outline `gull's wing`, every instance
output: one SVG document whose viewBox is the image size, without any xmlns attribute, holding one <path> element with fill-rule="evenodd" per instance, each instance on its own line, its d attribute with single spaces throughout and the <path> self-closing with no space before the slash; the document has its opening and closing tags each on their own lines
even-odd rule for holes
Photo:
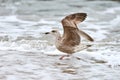
<svg viewBox="0 0 120 80">
<path fill-rule="evenodd" d="M 82 36 L 88 40 L 90 41 L 94 41 L 94 39 L 86 33 L 81 30 L 77 30 L 78 34 Z"/>
<path fill-rule="evenodd" d="M 76 14 L 72 14 L 67 16 L 63 19 L 62 18 L 62 22 L 61 20 L 64 30 L 64 32 L 63 37 L 67 37 L 65 36 L 69 37 L 67 36 L 72 37 L 68 34 L 70 34 L 78 33 L 80 37 L 81 36 L 82 36 L 91 41 L 93 41 L 93 39 L 86 33 L 78 29 L 77 24 L 83 22 L 87 16 L 87 14 L 85 13 L 74 13 Z M 74 37 L 77 35 L 73 35 Z M 75 33 L 73 33 L 73 32 L 74 32 Z M 77 38 L 78 40 L 78 37 Z"/>
<path fill-rule="evenodd" d="M 63 19 L 62 19 L 61 23 L 62 21 L 63 28 L 68 28 L 72 27 L 73 28 L 77 28 L 77 24 L 85 20 L 85 19 L 87 15 L 86 13 L 74 13 L 76 14 L 72 14 L 67 16 Z"/>
<path fill-rule="evenodd" d="M 80 44 L 80 36 L 77 32 L 78 28 L 77 29 L 77 24 L 83 21 L 86 17 L 86 13 L 74 13 L 76 14 L 72 14 L 67 16 L 61 21 L 64 29 L 63 39 L 62 37 L 63 41 L 61 42 L 65 45 L 70 46 L 75 46 Z"/>
</svg>

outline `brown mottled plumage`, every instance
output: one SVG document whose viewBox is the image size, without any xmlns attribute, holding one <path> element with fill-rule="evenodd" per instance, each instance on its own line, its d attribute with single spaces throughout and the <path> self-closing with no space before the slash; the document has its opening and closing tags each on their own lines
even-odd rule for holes
<svg viewBox="0 0 120 80">
<path fill-rule="evenodd" d="M 78 30 L 77 24 L 80 23 L 85 20 L 85 19 L 87 15 L 86 13 L 74 13 L 76 14 L 72 14 L 67 16 L 63 19 L 62 19 L 61 23 L 62 23 L 64 29 L 64 33 L 62 37 L 59 32 L 56 30 L 52 30 L 51 32 L 47 32 L 46 34 L 50 34 L 49 33 L 54 35 L 56 37 L 56 41 L 55 44 L 58 50 L 59 50 L 68 54 L 71 54 L 82 50 L 90 46 L 80 44 L 80 36 L 82 36 L 89 40 L 90 41 L 94 41 L 88 34 L 84 32 L 79 29 Z M 63 59 L 64 56 L 63 56 L 59 59 Z"/>
</svg>

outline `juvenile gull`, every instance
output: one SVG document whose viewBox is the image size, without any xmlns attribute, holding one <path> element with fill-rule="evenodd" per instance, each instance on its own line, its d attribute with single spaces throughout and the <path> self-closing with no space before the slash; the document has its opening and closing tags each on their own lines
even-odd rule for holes
<svg viewBox="0 0 120 80">
<path fill-rule="evenodd" d="M 74 13 L 76 14 L 71 14 L 67 16 L 63 19 L 62 20 L 61 22 L 63 26 L 64 32 L 62 36 L 61 36 L 60 32 L 56 30 L 52 30 L 51 32 L 47 32 L 44 34 L 51 34 L 55 36 L 56 38 L 55 45 L 58 50 L 63 52 L 68 54 L 66 55 L 62 55 L 64 56 L 60 57 L 60 61 L 61 60 L 66 56 L 68 56 L 76 52 L 80 51 L 89 47 L 91 46 L 89 45 L 85 45 L 81 44 L 81 37 L 79 36 L 82 36 L 88 40 L 90 41 L 94 41 L 92 37 L 91 37 L 86 33 L 79 29 L 78 30 L 77 24 L 83 22 L 85 19 L 87 15 L 86 13 Z"/>
</svg>

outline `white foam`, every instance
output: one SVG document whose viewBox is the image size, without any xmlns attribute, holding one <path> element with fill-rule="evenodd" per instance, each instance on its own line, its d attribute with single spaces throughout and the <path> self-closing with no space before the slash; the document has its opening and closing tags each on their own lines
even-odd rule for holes
<svg viewBox="0 0 120 80">
<path fill-rule="evenodd" d="M 38 23 L 47 24 L 56 24 L 56 22 L 54 21 L 49 21 L 42 19 L 38 21 Z"/>
<path fill-rule="evenodd" d="M 44 51 L 44 54 L 51 55 L 66 55 L 66 53 L 61 52 L 56 49 L 52 50 L 50 50 Z"/>
<path fill-rule="evenodd" d="M 34 51 L 32 52 L 37 51 L 44 49 L 47 45 L 45 40 L 45 42 L 40 40 L 41 41 L 37 40 L 39 41 L 33 40 L 28 41 L 30 40 L 22 40 L 18 42 L 13 42 L 1 41 L 0 44 L 0 50 L 11 50 L 24 51 Z"/>
<path fill-rule="evenodd" d="M 16 77 L 18 76 L 13 75 L 7 75 L 7 79 L 5 80 L 21 80 Z"/>
<path fill-rule="evenodd" d="M 102 12 L 102 14 L 113 13 L 117 12 L 116 11 L 116 10 L 120 10 L 120 7 L 112 7 L 114 8 L 109 8 Z"/>
<path fill-rule="evenodd" d="M 118 26 L 118 25 L 120 22 L 120 15 L 118 15 L 118 17 L 117 15 L 115 19 L 114 17 L 114 19 L 110 21 L 111 26 L 116 26 L 114 27 Z"/>
</svg>

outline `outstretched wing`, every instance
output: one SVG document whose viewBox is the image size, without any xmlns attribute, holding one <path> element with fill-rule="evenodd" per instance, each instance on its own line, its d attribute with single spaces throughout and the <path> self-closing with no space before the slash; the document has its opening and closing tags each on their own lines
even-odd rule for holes
<svg viewBox="0 0 120 80">
<path fill-rule="evenodd" d="M 74 13 L 76 14 L 72 14 L 67 16 L 61 21 L 64 29 L 63 39 L 62 43 L 63 41 L 63 44 L 69 46 L 67 45 L 71 46 L 74 46 L 79 45 L 80 41 L 80 36 L 77 32 L 78 28 L 77 29 L 77 24 L 83 21 L 86 17 L 86 13 Z"/>
<path fill-rule="evenodd" d="M 85 20 L 85 19 L 87 15 L 86 13 L 74 13 L 76 14 L 72 14 L 67 16 L 63 19 L 62 19 L 61 23 L 62 21 L 63 28 L 68 28 L 72 27 L 73 28 L 77 28 L 77 24 Z"/>
<path fill-rule="evenodd" d="M 86 33 L 85 32 L 81 30 L 77 30 L 77 33 L 85 38 L 90 41 L 94 41 L 94 39 Z"/>
<path fill-rule="evenodd" d="M 80 36 L 82 36 L 91 41 L 93 41 L 93 39 L 88 34 L 78 29 L 77 24 L 84 21 L 87 16 L 87 14 L 86 13 L 75 13 L 75 14 L 71 14 L 71 15 L 66 16 L 64 19 L 63 18 L 61 22 L 62 22 L 63 28 L 64 28 L 64 34 L 63 34 L 63 37 L 68 38 L 69 37 L 70 38 L 71 37 L 72 38 L 73 37 L 74 39 L 77 39 L 80 38 Z M 78 35 L 75 34 L 78 34 Z M 70 34 L 72 34 L 70 35 Z M 78 36 L 79 35 L 79 37 Z M 72 36 L 71 36 L 72 35 Z M 73 39 L 72 40 L 73 40 Z"/>
</svg>

